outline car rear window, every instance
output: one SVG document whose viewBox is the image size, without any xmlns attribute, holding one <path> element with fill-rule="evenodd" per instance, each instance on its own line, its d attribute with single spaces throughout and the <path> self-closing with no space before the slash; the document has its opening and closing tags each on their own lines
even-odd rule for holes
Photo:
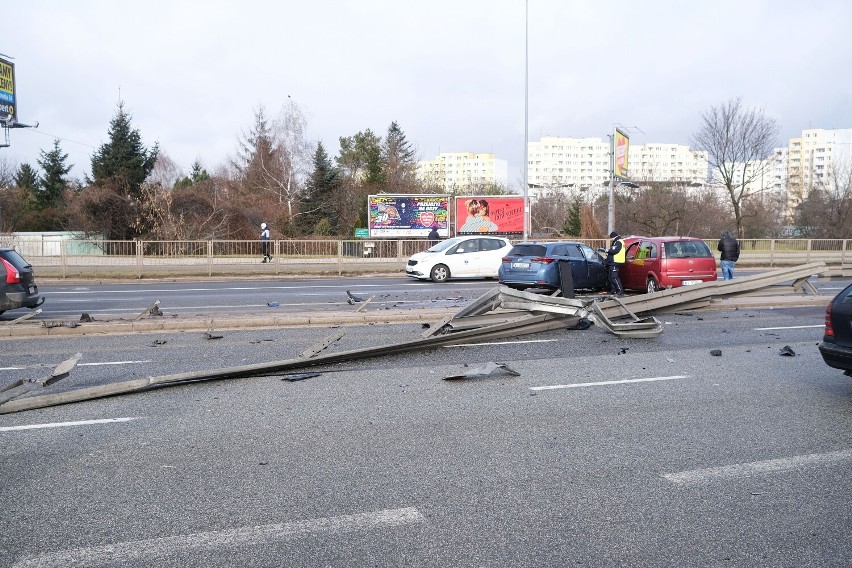
<svg viewBox="0 0 852 568">
<path fill-rule="evenodd" d="M 702 241 L 673 241 L 664 243 L 667 258 L 706 258 L 713 256 L 707 245 Z"/>
<path fill-rule="evenodd" d="M 509 256 L 525 256 L 538 257 L 546 255 L 546 246 L 539 244 L 520 244 L 514 246 L 510 251 Z"/>
<path fill-rule="evenodd" d="M 21 270 L 28 268 L 31 265 L 21 257 L 16 251 L 12 250 L 8 250 L 4 251 L 0 251 L 0 258 L 2 258 L 14 266 L 16 269 Z"/>
</svg>

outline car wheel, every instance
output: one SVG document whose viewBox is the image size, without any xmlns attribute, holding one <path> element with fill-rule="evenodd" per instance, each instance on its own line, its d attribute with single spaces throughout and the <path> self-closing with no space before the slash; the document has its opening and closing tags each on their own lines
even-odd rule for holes
<svg viewBox="0 0 852 568">
<path fill-rule="evenodd" d="M 653 276 L 649 276 L 647 282 L 647 292 L 651 293 L 661 290 L 657 282 Z"/>
<path fill-rule="evenodd" d="M 449 278 L 450 274 L 449 270 L 447 266 L 442 264 L 438 264 L 431 269 L 430 276 L 431 280 L 437 283 L 444 283 Z"/>
</svg>

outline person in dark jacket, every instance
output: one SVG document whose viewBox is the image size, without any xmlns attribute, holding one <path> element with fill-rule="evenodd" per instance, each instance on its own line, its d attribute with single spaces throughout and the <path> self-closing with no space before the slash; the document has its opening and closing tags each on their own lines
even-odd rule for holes
<svg viewBox="0 0 852 568">
<path fill-rule="evenodd" d="M 430 242 L 430 246 L 437 244 L 440 239 L 440 237 L 437 224 L 433 224 L 427 238 Z"/>
<path fill-rule="evenodd" d="M 607 255 L 606 260 L 611 294 L 620 295 L 624 295 L 624 289 L 620 279 L 619 270 L 625 261 L 626 255 L 625 244 L 616 231 L 612 231 L 609 236 L 613 239 L 609 248 L 605 251 Z"/>
<path fill-rule="evenodd" d="M 729 280 L 733 279 L 734 268 L 735 264 L 739 257 L 740 251 L 740 246 L 737 240 L 731 235 L 729 231 L 725 231 L 722 236 L 717 246 L 717 250 L 721 252 L 720 260 L 722 275 L 724 280 Z"/>
</svg>

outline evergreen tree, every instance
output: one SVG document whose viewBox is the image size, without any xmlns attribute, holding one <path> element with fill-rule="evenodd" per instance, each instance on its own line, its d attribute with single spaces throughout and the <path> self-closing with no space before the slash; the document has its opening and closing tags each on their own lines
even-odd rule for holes
<svg viewBox="0 0 852 568">
<path fill-rule="evenodd" d="M 384 179 L 390 191 L 406 191 L 416 186 L 416 174 L 417 164 L 415 151 L 396 121 L 393 121 L 389 127 L 384 143 L 383 151 L 384 165 Z"/>
<path fill-rule="evenodd" d="M 581 217 L 581 203 L 580 199 L 575 197 L 570 204 L 564 224 L 562 229 L 562 233 L 567 236 L 580 237 L 582 228 Z"/>
<path fill-rule="evenodd" d="M 27 163 L 23 163 L 18 169 L 14 177 L 14 182 L 17 187 L 31 191 L 34 195 L 40 185 L 39 177 L 36 170 Z"/>
<path fill-rule="evenodd" d="M 69 182 L 64 178 L 74 166 L 65 164 L 69 154 L 63 154 L 60 148 L 60 140 L 55 138 L 53 150 L 49 152 L 41 151 L 39 163 L 45 174 L 40 179 L 41 191 L 38 192 L 38 208 L 42 210 L 50 208 L 58 209 L 64 207 L 64 192 Z"/>
<path fill-rule="evenodd" d="M 123 100 L 118 105 L 116 114 L 110 123 L 109 142 L 102 144 L 92 157 L 92 171 L 95 186 L 109 186 L 134 199 L 140 199 L 141 186 L 154 168 L 159 150 L 157 143 L 150 150 L 143 146 L 139 130 L 132 127 L 130 114 L 125 111 Z"/>
<path fill-rule="evenodd" d="M 314 157 L 313 170 L 308 178 L 303 196 L 300 203 L 299 226 L 304 233 L 315 234 L 318 229 L 333 234 L 337 234 L 339 227 L 338 221 L 340 217 L 337 211 L 337 203 L 336 194 L 341 185 L 342 179 L 341 171 L 333 165 L 323 145 L 319 142 Z M 343 203 L 339 206 L 348 206 Z"/>
<path fill-rule="evenodd" d="M 280 168 L 276 156 L 276 144 L 273 132 L 263 106 L 259 106 L 254 116 L 255 122 L 248 134 L 244 134 L 238 144 L 237 155 L 231 162 L 244 189 L 251 193 L 277 192 L 277 182 Z"/>
<path fill-rule="evenodd" d="M 209 173 L 202 167 L 200 163 L 196 160 L 193 164 L 191 173 L 175 182 L 174 189 L 180 189 L 199 184 L 210 179 Z"/>
<path fill-rule="evenodd" d="M 340 138 L 340 152 L 337 162 L 346 171 L 347 175 L 365 185 L 376 185 L 381 184 L 385 181 L 384 174 L 382 140 L 369 129 L 358 133 L 353 136 Z"/>
</svg>

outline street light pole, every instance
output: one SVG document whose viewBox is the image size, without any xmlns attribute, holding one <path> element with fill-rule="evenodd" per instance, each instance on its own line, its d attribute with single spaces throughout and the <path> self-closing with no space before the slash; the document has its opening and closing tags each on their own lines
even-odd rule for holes
<svg viewBox="0 0 852 568">
<path fill-rule="evenodd" d="M 615 136 L 614 133 L 609 136 L 610 142 L 610 173 L 609 188 L 608 211 L 608 222 L 607 235 L 611 234 L 614 230 L 614 199 L 615 177 Z"/>
<path fill-rule="evenodd" d="M 526 0 L 525 5 L 525 71 L 524 128 L 523 184 L 524 200 L 523 240 L 527 240 L 530 229 L 529 183 L 528 180 L 528 76 L 528 30 L 529 26 L 528 21 L 528 6 L 529 0 Z"/>
</svg>

